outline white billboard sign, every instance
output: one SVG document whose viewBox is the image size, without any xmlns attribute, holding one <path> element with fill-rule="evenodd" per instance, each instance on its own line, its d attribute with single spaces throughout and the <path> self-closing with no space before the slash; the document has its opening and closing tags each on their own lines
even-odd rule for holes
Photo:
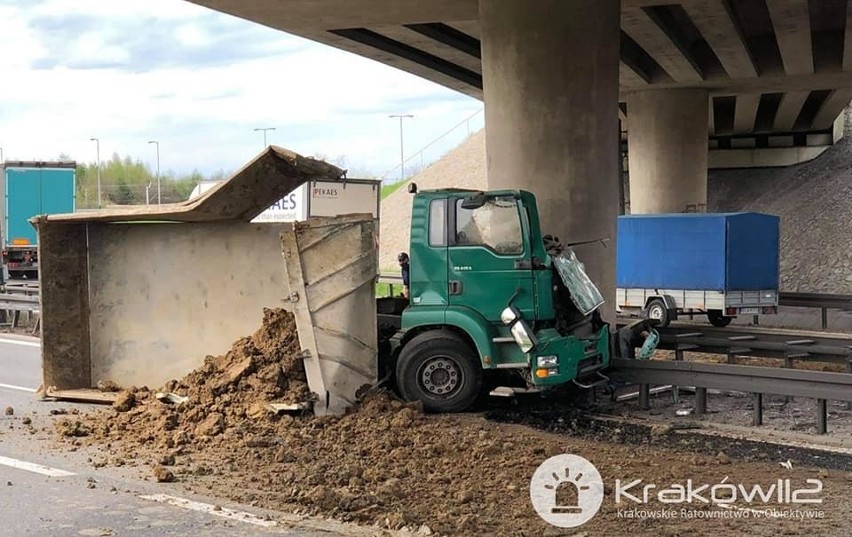
<svg viewBox="0 0 852 537">
<path fill-rule="evenodd" d="M 380 182 L 374 181 L 354 182 L 350 181 L 344 182 L 314 181 L 302 185 L 257 216 L 252 222 L 283 222 L 302 221 L 310 217 L 326 217 L 346 214 L 365 213 L 378 217 L 378 201 L 380 194 Z M 188 198 L 192 199 L 201 195 L 220 183 L 216 181 L 206 181 L 198 184 Z"/>
</svg>

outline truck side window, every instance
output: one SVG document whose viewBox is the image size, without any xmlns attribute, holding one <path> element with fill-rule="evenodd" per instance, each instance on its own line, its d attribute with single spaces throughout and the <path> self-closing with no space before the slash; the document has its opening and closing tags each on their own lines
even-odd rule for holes
<svg viewBox="0 0 852 537">
<path fill-rule="evenodd" d="M 431 200 L 430 206 L 429 225 L 429 242 L 430 246 L 437 246 L 442 247 L 447 245 L 446 205 L 447 201 L 446 199 Z"/>
<path fill-rule="evenodd" d="M 476 209 L 466 209 L 462 207 L 463 200 L 459 199 L 456 203 L 456 245 L 480 245 L 488 247 L 499 254 L 508 255 L 518 255 L 523 253 L 523 242 L 520 218 L 517 201 L 513 198 L 491 198 L 483 206 Z"/>
</svg>

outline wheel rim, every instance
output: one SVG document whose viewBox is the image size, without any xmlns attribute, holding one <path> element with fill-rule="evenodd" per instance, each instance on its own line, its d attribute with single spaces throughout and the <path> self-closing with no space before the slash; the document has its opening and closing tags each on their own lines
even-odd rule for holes
<svg viewBox="0 0 852 537">
<path fill-rule="evenodd" d="M 649 310 L 649 318 L 655 320 L 662 320 L 663 316 L 663 309 L 658 305 L 653 305 Z"/>
<path fill-rule="evenodd" d="M 462 371 L 454 360 L 446 356 L 436 356 L 425 361 L 418 370 L 418 379 L 422 389 L 431 395 L 445 397 L 451 396 L 458 392 L 463 384 L 464 379 Z"/>
</svg>

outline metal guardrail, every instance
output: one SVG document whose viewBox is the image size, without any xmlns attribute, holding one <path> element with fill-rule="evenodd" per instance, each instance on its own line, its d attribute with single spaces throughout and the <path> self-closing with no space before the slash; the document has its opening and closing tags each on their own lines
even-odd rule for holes
<svg viewBox="0 0 852 537">
<path fill-rule="evenodd" d="M 792 307 L 817 308 L 821 310 L 821 325 L 822 329 L 827 329 L 828 323 L 828 309 L 852 310 L 852 295 L 812 293 L 794 292 L 781 292 L 779 296 L 779 305 L 783 306 Z"/>
<path fill-rule="evenodd" d="M 0 295 L 0 312 L 3 312 L 3 320 L 10 323 L 12 327 L 17 327 L 20 319 L 21 312 L 32 314 L 40 314 L 40 300 L 38 295 L 18 295 L 5 293 Z M 31 333 L 36 334 L 40 328 L 41 317 L 39 315 Z M 9 318 L 11 312 L 11 320 Z"/>
<path fill-rule="evenodd" d="M 394 291 L 396 286 L 399 286 L 400 291 L 401 292 L 397 294 L 401 294 L 402 286 L 403 284 L 401 275 L 397 274 L 388 274 L 386 273 L 378 275 L 378 283 L 384 283 L 389 285 L 389 296 L 395 296 Z"/>
<path fill-rule="evenodd" d="M 847 309 L 852 310 L 852 295 L 814 293 L 794 292 L 781 292 L 779 298 L 780 305 L 794 307 L 826 308 L 829 309 Z"/>
<path fill-rule="evenodd" d="M 749 356 L 784 359 L 786 367 L 792 368 L 794 360 L 824 361 L 846 364 L 852 373 L 852 337 L 839 337 L 810 332 L 773 331 L 764 329 L 737 327 L 722 328 L 687 326 L 670 326 L 659 330 L 661 337 L 659 348 L 674 351 L 679 359 L 684 351 L 703 352 L 727 355 L 729 363 L 733 363 L 736 356 Z"/>
<path fill-rule="evenodd" d="M 34 314 L 38 314 L 32 333 L 35 334 L 40 330 L 40 285 L 38 281 L 22 280 L 9 280 L 4 283 L 5 292 L 0 294 L 0 312 L 2 312 L 3 320 L 11 324 L 12 327 L 17 327 L 20 320 L 21 313 Z"/>
<path fill-rule="evenodd" d="M 0 294 L 0 310 L 21 311 L 37 311 L 39 307 L 39 296 L 25 296 L 5 294 Z"/>
<path fill-rule="evenodd" d="M 621 377 L 638 384 L 657 383 L 671 384 L 677 386 L 691 386 L 732 391 L 785 395 L 789 396 L 852 402 L 852 375 L 844 373 L 800 370 L 767 367 L 723 364 L 714 364 L 680 361 L 634 360 L 616 359 L 612 361 L 613 368 L 617 369 Z"/>
<path fill-rule="evenodd" d="M 38 281 L 33 282 L 14 280 L 8 280 L 4 285 L 6 292 L 10 294 L 37 295 L 40 293 L 40 285 Z"/>
<path fill-rule="evenodd" d="M 852 402 L 852 374 L 795 370 L 779 368 L 673 361 L 646 361 L 615 359 L 611 363 L 618 378 L 638 384 L 640 388 L 640 408 L 647 409 L 650 405 L 650 384 L 669 384 L 673 386 L 691 386 L 696 388 L 695 410 L 697 414 L 706 414 L 707 388 L 729 391 L 740 391 L 753 394 L 753 425 L 763 425 L 763 394 L 770 394 L 817 399 L 817 432 L 822 435 L 827 432 L 827 400 Z"/>
</svg>

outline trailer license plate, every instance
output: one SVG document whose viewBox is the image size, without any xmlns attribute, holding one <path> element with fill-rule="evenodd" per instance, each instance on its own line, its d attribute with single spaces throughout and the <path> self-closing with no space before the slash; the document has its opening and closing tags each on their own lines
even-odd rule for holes
<svg viewBox="0 0 852 537">
<path fill-rule="evenodd" d="M 760 308 L 756 307 L 748 307 L 744 308 L 739 308 L 739 313 L 744 315 L 749 314 L 759 314 L 760 312 Z"/>
</svg>

